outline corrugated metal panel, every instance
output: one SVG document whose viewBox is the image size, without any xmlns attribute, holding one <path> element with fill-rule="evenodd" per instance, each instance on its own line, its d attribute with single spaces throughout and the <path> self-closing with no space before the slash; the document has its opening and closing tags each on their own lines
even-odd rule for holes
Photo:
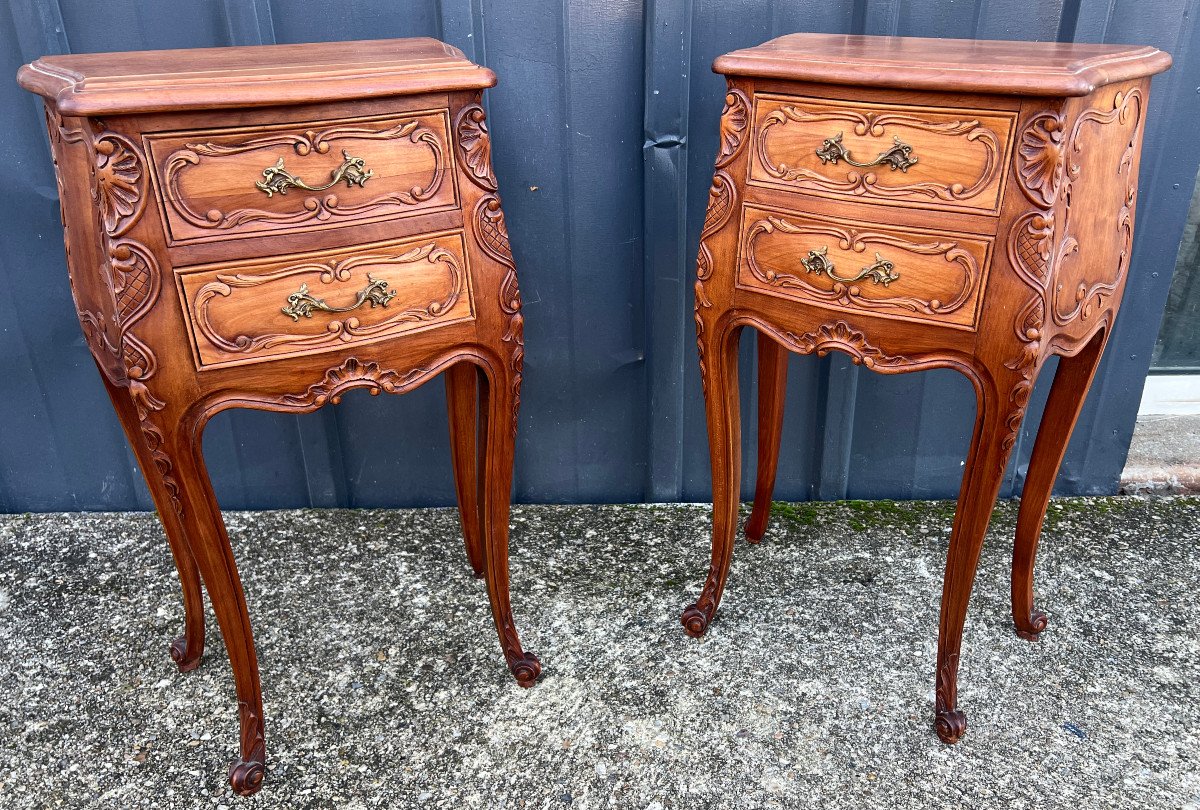
<svg viewBox="0 0 1200 810">
<path fill-rule="evenodd" d="M 715 148 L 724 83 L 708 69 L 715 55 L 793 31 L 1150 43 L 1175 53 L 1175 70 L 1155 82 L 1143 168 L 1138 233 L 1124 310 L 1059 483 L 1063 492 L 1112 492 L 1122 465 L 1200 154 L 1194 105 L 1200 62 L 1192 53 L 1196 30 L 1189 0 L 973 0 L 806 0 L 795 2 L 632 0 L 428 0 L 398 4 L 385 0 L 330 0 L 317 15 L 303 0 L 11 0 L 0 31 L 7 76 L 26 60 L 48 53 L 430 35 L 449 41 L 498 73 L 501 84 L 487 95 L 496 163 L 526 304 L 527 365 L 516 469 L 517 498 L 526 501 L 702 500 L 708 497 L 708 459 L 691 315 L 691 274 Z M 0 148 L 0 179 L 9 202 L 0 221 L 0 372 L 7 384 L 0 411 L 0 510 L 145 509 L 152 506 L 71 313 L 53 179 L 38 104 L 9 81 L 0 84 L 10 124 Z M 227 411 L 211 424 L 204 445 L 219 498 L 226 508 L 451 504 L 453 497 L 442 387 L 435 384 L 403 397 L 348 396 L 342 405 L 302 417 Z M 778 490 L 779 497 L 937 497 L 955 493 L 975 411 L 970 386 L 950 370 L 883 378 L 831 357 L 793 359 Z M 1044 374 L 1005 492 L 1018 492 L 1050 374 Z M 752 425 L 753 347 L 748 339 L 742 353 L 747 425 Z M 755 436 L 745 431 L 748 461 Z"/>
</svg>

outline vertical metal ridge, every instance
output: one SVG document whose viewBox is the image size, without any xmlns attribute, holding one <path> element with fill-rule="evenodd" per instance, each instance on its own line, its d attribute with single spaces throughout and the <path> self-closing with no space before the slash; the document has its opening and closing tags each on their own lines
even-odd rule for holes
<svg viewBox="0 0 1200 810">
<path fill-rule="evenodd" d="M 1130 444 L 1137 412 L 1177 255 L 1195 179 L 1195 152 L 1189 155 L 1160 146 L 1166 142 L 1186 142 L 1192 131 L 1194 116 L 1179 115 L 1163 108 L 1164 99 L 1181 99 L 1200 83 L 1200 60 L 1193 51 L 1200 20 L 1194 11 L 1194 0 L 1183 1 L 1185 25 L 1174 27 L 1175 37 L 1168 49 L 1176 61 L 1173 69 L 1155 80 L 1156 86 L 1150 95 L 1140 172 L 1135 229 L 1127 286 L 1117 321 L 1074 432 L 1074 452 L 1069 449 L 1059 475 L 1069 480 L 1071 494 L 1110 494 L 1117 491 Z M 1103 7 L 1102 20 L 1084 20 L 1082 24 L 1107 34 L 1114 18 L 1114 2 L 1094 3 L 1096 13 Z M 1135 320 L 1140 312 L 1154 317 L 1155 329 L 1149 336 Z M 1134 277 L 1161 268 L 1152 281 L 1139 286 L 1134 283 Z M 1179 19 L 1164 8 L 1157 12 L 1167 20 Z M 1174 203 L 1170 196 L 1178 191 L 1179 201 Z"/>
<path fill-rule="evenodd" d="M 67 54 L 71 52 L 69 41 L 58 0 L 10 0 L 10 12 L 21 53 L 22 61 L 27 63 L 45 55 Z"/>
<path fill-rule="evenodd" d="M 684 402 L 685 363 L 688 357 L 690 317 L 689 248 L 686 229 L 688 136 L 691 78 L 692 4 L 662 0 L 646 0 L 644 26 L 645 61 L 643 130 L 643 307 L 645 374 L 647 410 L 647 468 L 644 498 L 653 501 L 678 501 L 683 493 Z M 670 237 L 665 239 L 648 238 L 659 233 Z"/>
<path fill-rule="evenodd" d="M 571 97 L 570 0 L 559 0 L 559 51 L 562 55 L 561 71 L 563 79 L 560 85 L 560 100 L 566 134 L 565 147 L 561 152 L 564 199 L 562 222 L 564 254 L 566 262 L 567 312 L 564 321 L 568 326 L 566 333 L 566 348 L 571 369 L 578 367 L 576 331 L 580 326 L 575 319 L 577 289 L 570 269 L 574 266 L 575 240 L 572 206 L 575 185 L 574 168 L 575 147 Z M 570 383 L 570 411 L 573 415 L 571 427 L 573 465 L 571 474 L 572 488 L 570 494 L 562 493 L 568 500 L 577 500 L 581 490 L 580 472 L 583 446 L 579 427 L 580 395 L 577 381 L 573 379 Z"/>
<path fill-rule="evenodd" d="M 222 0 L 229 45 L 258 45 L 275 44 L 276 39 L 269 0 Z"/>
<path fill-rule="evenodd" d="M 820 384 L 824 407 L 818 414 L 814 433 L 820 438 L 813 445 L 818 448 L 814 456 L 814 470 L 810 498 L 816 500 L 846 500 L 848 493 L 858 382 L 861 369 L 849 357 L 838 352 L 821 359 Z"/>
</svg>

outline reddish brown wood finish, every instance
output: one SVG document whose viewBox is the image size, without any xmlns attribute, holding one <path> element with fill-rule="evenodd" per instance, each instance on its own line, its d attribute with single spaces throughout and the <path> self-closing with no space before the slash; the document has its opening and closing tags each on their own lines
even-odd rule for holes
<svg viewBox="0 0 1200 810">
<path fill-rule="evenodd" d="M 805 355 L 844 351 L 857 363 L 884 374 L 948 367 L 964 373 L 976 391 L 977 413 L 946 561 L 938 639 L 935 728 L 945 743 L 957 742 L 967 727 L 957 701 L 957 674 L 966 612 L 984 535 L 1036 376 L 1049 355 L 1062 356 L 1037 439 L 1022 497 L 1012 573 L 1013 615 L 1019 635 L 1033 639 L 1046 625 L 1046 616 L 1032 606 L 1032 571 L 1038 536 L 1055 476 L 1120 304 L 1127 276 L 1149 76 L 1169 67 L 1170 56 L 1150 48 L 1080 45 L 918 40 L 797 34 L 717 59 L 715 69 L 729 77 L 719 148 L 698 257 L 695 316 L 711 449 L 714 497 L 712 563 L 699 598 L 681 617 L 688 634 L 702 636 L 712 620 L 725 585 L 736 527 L 740 476 L 737 362 L 738 333 L 750 326 L 759 333 L 759 455 L 754 509 L 745 529 L 748 539 L 757 543 L 767 528 L 782 419 L 787 350 Z M 888 160 L 863 168 L 844 160 L 810 160 L 808 155 L 851 144 L 834 136 L 854 126 L 853 154 L 859 165 L 897 149 Z M 786 144 L 790 159 L 772 165 L 772 131 L 796 124 Z M 938 137 L 910 137 L 928 129 Z"/>
<path fill-rule="evenodd" d="M 446 372 L 454 466 L 468 560 L 485 580 L 504 657 L 519 686 L 532 686 L 540 673 L 538 658 L 522 649 L 509 606 L 507 544 L 513 453 L 523 360 L 523 323 L 515 270 L 490 159 L 490 143 L 479 93 L 495 79 L 455 50 L 431 39 L 384 42 L 48 57 L 21 69 L 21 85 L 43 96 L 59 187 L 71 284 L 84 335 L 149 484 L 178 568 L 185 604 L 185 632 L 170 648 L 182 671 L 199 665 L 204 638 L 201 580 L 207 590 L 231 661 L 240 713 L 240 756 L 229 772 L 233 790 L 245 795 L 260 789 L 265 765 L 264 711 L 248 608 L 227 533 L 201 456 L 201 432 L 212 415 L 234 406 L 304 414 L 338 401 L 350 389 L 403 394 Z M 328 182 L 336 166 L 363 157 L 352 182 L 335 177 L 329 190 L 257 188 L 278 160 L 307 183 Z"/>
</svg>

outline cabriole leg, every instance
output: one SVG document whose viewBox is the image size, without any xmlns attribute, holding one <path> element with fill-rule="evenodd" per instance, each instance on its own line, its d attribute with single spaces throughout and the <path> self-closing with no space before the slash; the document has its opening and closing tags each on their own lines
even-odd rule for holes
<svg viewBox="0 0 1200 810">
<path fill-rule="evenodd" d="M 485 576 L 495 624 L 506 663 L 519 686 L 528 688 L 534 685 L 541 671 L 540 662 L 536 655 L 524 651 L 514 624 L 510 605 L 508 550 L 517 402 L 519 380 L 511 369 L 502 366 L 499 371 L 491 369 L 481 379 L 481 410 L 485 418 L 479 433 L 483 448 L 483 521 Z"/>
<path fill-rule="evenodd" d="M 251 795 L 260 789 L 265 772 L 265 744 L 261 690 L 257 660 L 246 601 L 227 533 L 205 467 L 200 446 L 200 429 L 193 431 L 187 419 L 179 420 L 180 427 L 168 434 L 165 445 L 169 476 L 172 464 L 181 490 L 182 516 L 200 573 L 210 597 L 232 667 L 240 720 L 240 758 L 230 767 L 229 778 L 233 790 L 240 795 Z"/>
<path fill-rule="evenodd" d="M 156 457 L 163 436 L 151 425 L 148 432 L 144 432 L 137 408 L 127 388 L 112 384 L 98 365 L 101 377 L 146 481 L 168 540 L 178 574 L 184 602 L 184 632 L 170 643 L 170 654 L 181 672 L 195 670 L 201 662 L 204 648 L 205 621 L 200 576 L 184 527 L 177 510 L 179 499 L 176 482 L 165 478 L 159 466 L 161 459 Z"/>
<path fill-rule="evenodd" d="M 1033 569 L 1042 526 L 1053 487 L 1074 427 L 1084 404 L 1092 380 L 1097 370 L 1107 337 L 1099 332 L 1077 355 L 1060 359 L 1038 432 L 1022 492 L 1014 545 L 1011 588 L 1013 618 L 1017 635 L 1031 641 L 1036 641 L 1048 622 L 1043 612 L 1034 608 L 1033 591 Z"/>
<path fill-rule="evenodd" d="M 476 577 L 484 577 L 484 560 L 483 537 L 480 522 L 480 484 L 478 457 L 481 445 L 478 440 L 478 369 L 473 363 L 459 362 L 444 373 L 450 429 L 450 440 L 456 492 L 467 556 Z"/>
<path fill-rule="evenodd" d="M 1017 392 L 1018 379 L 1004 374 L 1005 386 L 996 388 L 986 381 L 977 392 L 977 418 L 957 505 L 945 570 L 940 616 L 936 676 L 935 730 L 945 743 L 956 743 L 966 731 L 966 716 L 957 706 L 957 676 L 964 625 L 980 552 L 1011 449 L 1008 439 L 1010 419 L 1018 423 L 1025 409 L 1025 396 Z"/>
<path fill-rule="evenodd" d="M 735 327 L 710 337 L 702 334 L 700 338 L 702 354 L 701 368 L 704 381 L 706 412 L 713 484 L 712 545 L 711 565 L 699 599 L 682 613 L 681 620 L 689 636 L 700 637 L 705 633 L 719 604 L 727 578 L 737 524 L 740 486 L 740 427 L 737 353 L 741 327 Z"/>
<path fill-rule="evenodd" d="M 753 509 L 744 529 L 749 542 L 758 543 L 765 534 L 768 524 L 779 456 L 786 389 L 788 351 L 765 333 L 759 332 L 757 338 L 758 366 L 758 406 L 757 471 Z"/>
</svg>

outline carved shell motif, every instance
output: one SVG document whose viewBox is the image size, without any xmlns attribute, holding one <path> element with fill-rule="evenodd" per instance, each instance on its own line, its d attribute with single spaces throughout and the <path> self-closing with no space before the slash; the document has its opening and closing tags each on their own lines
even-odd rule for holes
<svg viewBox="0 0 1200 810">
<path fill-rule="evenodd" d="M 476 184 L 488 191 L 496 191 L 498 186 L 491 161 L 490 150 L 490 136 L 486 121 L 486 113 L 479 104 L 473 104 L 464 108 L 459 115 L 456 126 L 456 132 L 459 149 L 459 158 L 466 172 Z"/>
<path fill-rule="evenodd" d="M 95 139 L 96 200 L 105 231 L 110 236 L 118 236 L 124 233 L 134 224 L 141 212 L 145 199 L 145 179 L 142 161 L 135 146 L 124 137 L 107 131 Z"/>
<path fill-rule="evenodd" d="M 1023 131 L 1019 148 L 1020 159 L 1018 165 L 1022 190 L 1033 203 L 1049 208 L 1053 206 L 1062 185 L 1064 164 L 1064 135 L 1061 117 L 1053 113 L 1041 113 L 1035 117 Z"/>
<path fill-rule="evenodd" d="M 749 119 L 749 106 L 745 95 L 738 90 L 730 90 L 726 95 L 725 104 L 720 121 L 719 144 L 716 166 L 720 168 L 731 162 L 737 154 L 743 142 Z"/>
</svg>

